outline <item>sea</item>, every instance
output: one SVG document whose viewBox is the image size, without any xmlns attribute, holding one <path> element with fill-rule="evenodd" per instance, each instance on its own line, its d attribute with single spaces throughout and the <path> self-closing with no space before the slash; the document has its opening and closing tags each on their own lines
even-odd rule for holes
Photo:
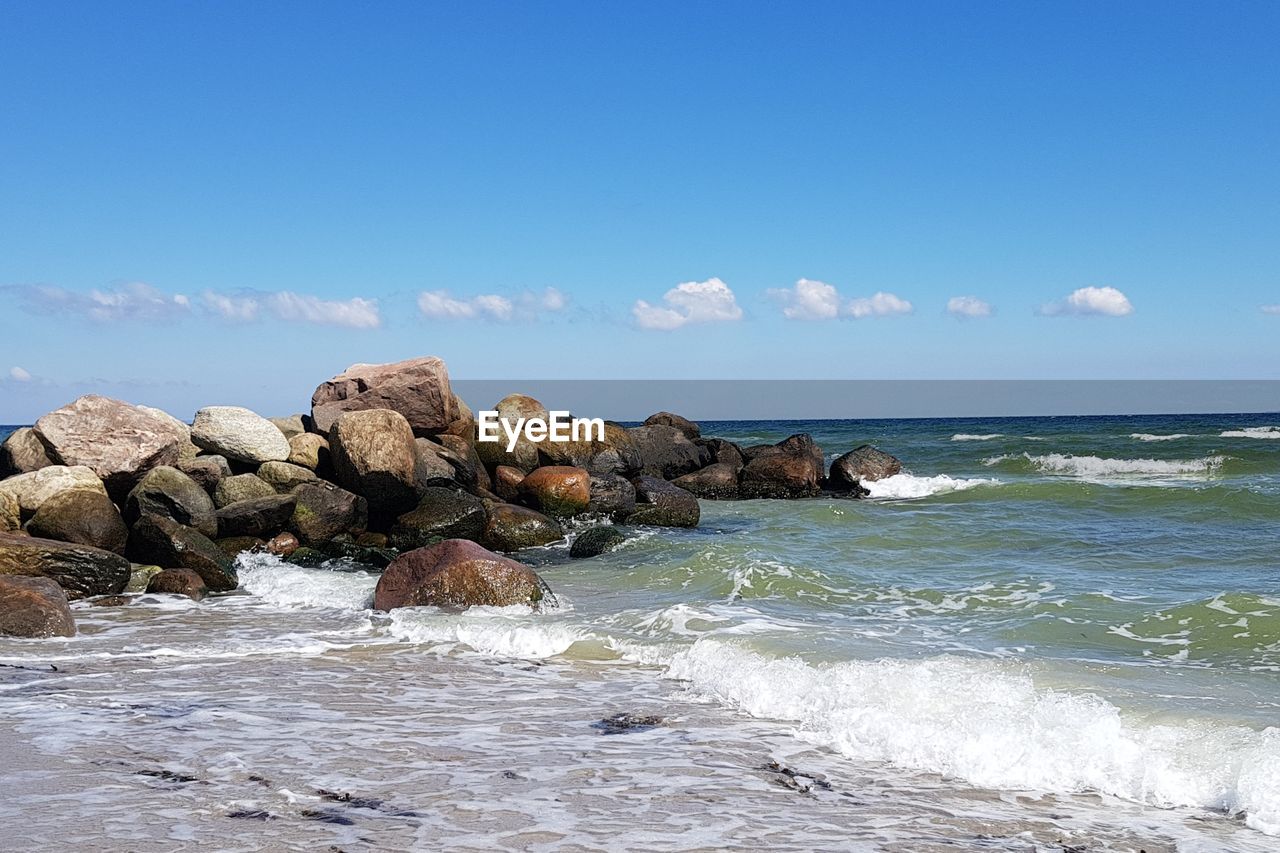
<svg viewBox="0 0 1280 853">
<path fill-rule="evenodd" d="M 521 552 L 558 594 L 554 608 L 370 611 L 377 570 L 345 561 L 301 569 L 264 554 L 240 557 L 241 590 L 200 603 L 143 595 L 124 605 L 73 604 L 80 631 L 74 639 L 0 640 L 0 850 L 491 850 L 1240 851 L 1280 850 L 1280 414 L 1181 416 L 703 422 L 702 433 L 752 445 L 810 432 L 829 459 L 867 442 L 903 459 L 904 473 L 870 485 L 870 497 L 702 502 L 702 524 L 693 530 L 624 527 L 626 544 L 604 556 L 570 561 L 567 543 Z"/>
</svg>

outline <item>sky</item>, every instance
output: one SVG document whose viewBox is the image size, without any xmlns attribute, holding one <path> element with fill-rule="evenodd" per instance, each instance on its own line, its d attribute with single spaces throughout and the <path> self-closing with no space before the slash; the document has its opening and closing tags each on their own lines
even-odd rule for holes
<svg viewBox="0 0 1280 853">
<path fill-rule="evenodd" d="M 438 354 L 463 379 L 1159 379 L 1280 379 L 1280 4 L 1144 2 L 528 3 L 54 3 L 11 0 L 0 5 L 0 422 L 24 422 L 85 392 L 105 393 L 188 416 L 203 404 L 244 404 L 269 414 L 303 410 L 315 385 L 349 365 Z"/>
</svg>

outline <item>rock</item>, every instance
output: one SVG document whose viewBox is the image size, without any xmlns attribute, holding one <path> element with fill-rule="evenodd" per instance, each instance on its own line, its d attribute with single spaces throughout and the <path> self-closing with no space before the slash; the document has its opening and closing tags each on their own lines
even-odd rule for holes
<svg viewBox="0 0 1280 853">
<path fill-rule="evenodd" d="M 741 449 L 736 443 L 722 439 L 715 438 L 711 439 L 700 439 L 694 443 L 706 449 L 710 459 L 710 464 L 729 464 L 735 471 L 740 471 L 745 464 L 745 460 Z"/>
<path fill-rule="evenodd" d="M 306 433 L 307 432 L 303 422 L 303 415 L 299 414 L 295 414 L 287 417 L 273 417 L 268 419 L 271 423 L 277 427 L 287 440 Z"/>
<path fill-rule="evenodd" d="M 506 503 L 490 502 L 487 507 L 487 515 L 482 540 L 486 547 L 499 551 L 509 552 L 547 544 L 564 538 L 564 532 L 557 522 L 543 514 L 531 509 Z"/>
<path fill-rule="evenodd" d="M 617 474 L 627 477 L 640 473 L 643 464 L 642 457 L 630 430 L 614 422 L 605 421 L 605 441 L 597 443 L 597 451 L 584 466 L 592 474 Z"/>
<path fill-rule="evenodd" d="M 645 426 L 659 425 L 672 427 L 678 430 L 691 440 L 700 438 L 700 427 L 695 423 L 679 415 L 668 412 L 660 412 L 650 416 L 644 422 Z"/>
<path fill-rule="evenodd" d="M 213 495 L 218 484 L 223 480 L 232 476 L 232 471 L 226 458 L 219 455 L 205 455 L 190 459 L 180 460 L 175 467 L 188 476 L 204 489 L 208 494 Z"/>
<path fill-rule="evenodd" d="M 872 482 L 898 474 L 902 469 L 901 462 L 896 458 L 869 445 L 863 445 L 835 459 L 826 482 L 828 488 L 837 491 L 867 491 L 860 486 L 863 481 Z"/>
<path fill-rule="evenodd" d="M 14 431 L 0 445 L 0 479 L 18 474 L 27 473 L 55 464 L 49 457 L 46 448 L 30 427 L 24 427 Z"/>
<path fill-rule="evenodd" d="M 0 635 L 26 638 L 69 637 L 76 635 L 76 628 L 66 594 L 54 580 L 44 577 L 28 577 L 12 575 L 0 575 Z"/>
<path fill-rule="evenodd" d="M 320 567 L 332 559 L 329 554 L 303 545 L 285 560 L 290 564 L 313 568 Z"/>
<path fill-rule="evenodd" d="M 631 481 L 636 490 L 637 502 L 635 511 L 626 519 L 629 524 L 693 528 L 697 526 L 700 516 L 700 508 L 696 497 L 687 491 L 659 478 L 642 475 Z"/>
<path fill-rule="evenodd" d="M 459 539 L 450 539 L 402 554 L 390 564 L 380 577 L 374 593 L 374 609 L 385 611 L 400 607 L 431 606 L 454 609 L 477 605 L 504 606 L 523 604 L 536 606 L 545 600 L 553 599 L 547 586 L 533 570 L 509 558 L 494 553 L 471 541 Z"/>
<path fill-rule="evenodd" d="M 415 443 L 415 488 L 420 495 L 428 486 L 455 486 L 455 466 L 439 453 L 445 448 L 425 438 L 416 438 Z"/>
<path fill-rule="evenodd" d="M 526 474 L 518 468 L 504 465 L 500 465 L 495 468 L 492 480 L 494 493 L 507 502 L 516 500 L 519 494 L 519 486 Z"/>
<path fill-rule="evenodd" d="M 207 597 L 209 590 L 205 582 L 199 574 L 191 569 L 180 568 L 162 570 L 150 579 L 145 592 L 152 594 L 169 594 L 185 596 L 195 601 L 200 601 Z"/>
<path fill-rule="evenodd" d="M 288 441 L 277 427 L 268 420 L 246 408 L 230 406 L 210 406 L 197 411 L 191 430 L 194 443 L 203 450 L 226 457 L 229 461 L 257 465 L 269 461 L 283 461 L 288 458 L 290 450 Z"/>
<path fill-rule="evenodd" d="M 303 483 L 318 480 L 316 474 L 310 469 L 297 465 L 285 462 L 272 461 L 264 463 L 257 469 L 256 476 L 269 485 L 279 494 L 291 493 L 297 486 Z"/>
<path fill-rule="evenodd" d="M 368 525 L 368 504 L 364 498 L 330 483 L 317 481 L 296 486 L 293 494 L 296 499 L 296 506 L 289 527 L 304 545 L 313 545 L 330 540 L 341 534 L 362 533 Z"/>
<path fill-rule="evenodd" d="M 6 491 L 0 491 L 0 532 L 9 532 L 19 530 L 21 526 L 21 509 L 16 496 Z"/>
<path fill-rule="evenodd" d="M 294 534 L 287 532 L 283 532 L 273 537 L 270 541 L 266 543 L 266 550 L 270 553 L 278 556 L 285 557 L 289 556 L 300 547 L 300 543 L 298 539 Z"/>
<path fill-rule="evenodd" d="M 128 529 L 115 504 L 103 493 L 87 489 L 74 489 L 55 495 L 44 502 L 27 525 L 27 532 L 34 537 L 95 547 L 121 555 L 125 553 L 128 534 Z"/>
<path fill-rule="evenodd" d="M 539 465 L 539 451 L 540 443 L 531 441 L 521 432 L 512 451 L 507 451 L 508 439 L 504 431 L 499 427 L 497 441 L 477 441 L 475 446 L 477 454 L 487 469 L 492 470 L 499 465 L 505 465 L 529 472 Z M 500 422 L 504 417 L 513 428 L 522 419 L 539 418 L 546 422 L 549 418 L 549 412 L 543 404 L 534 398 L 520 394 L 512 394 L 502 399 L 494 407 Z"/>
<path fill-rule="evenodd" d="M 195 458 L 199 452 L 199 448 L 195 446 L 191 439 L 190 426 L 162 409 L 139 405 L 138 409 L 154 416 L 168 425 L 178 443 L 178 449 L 179 461 Z"/>
<path fill-rule="evenodd" d="M 654 424 L 629 430 L 641 463 L 640 470 L 645 475 L 670 480 L 703 467 L 709 460 L 709 453 L 703 448 L 696 445 L 677 428 L 659 424 Z"/>
<path fill-rule="evenodd" d="M 233 559 L 243 552 L 258 553 L 264 551 L 267 543 L 261 537 L 251 536 L 234 536 L 216 539 L 214 544 L 229 558 Z"/>
<path fill-rule="evenodd" d="M 397 412 L 385 409 L 343 412 L 332 425 L 329 438 L 335 477 L 339 485 L 366 498 L 370 512 L 381 515 L 397 515 L 413 507 L 417 497 L 415 478 L 417 451 L 409 422 Z"/>
<path fill-rule="evenodd" d="M 716 500 L 733 500 L 739 496 L 738 473 L 734 466 L 728 463 L 715 463 L 695 472 L 676 478 L 672 483 L 700 498 Z"/>
<path fill-rule="evenodd" d="M 590 477 L 590 489 L 591 497 L 587 512 L 606 514 L 617 520 L 627 517 L 636 509 L 636 490 L 629 480 L 617 474 L 600 474 Z"/>
<path fill-rule="evenodd" d="M 117 554 L 89 546 L 8 533 L 0 533 L 0 576 L 13 575 L 48 577 L 57 582 L 71 600 L 98 595 L 118 594 L 123 591 L 130 574 L 130 562 Z"/>
<path fill-rule="evenodd" d="M 585 469 L 567 466 L 547 466 L 536 469 L 522 479 L 518 487 L 518 494 L 523 502 L 549 515 L 560 517 L 569 517 L 586 511 L 590 501 L 590 476 Z"/>
<path fill-rule="evenodd" d="M 189 568 L 198 572 L 211 591 L 220 592 L 234 590 L 238 583 L 234 564 L 215 543 L 195 529 L 183 526 L 167 518 L 148 514 L 140 517 L 131 530 L 128 553 L 135 562 L 153 564 L 168 568 Z"/>
<path fill-rule="evenodd" d="M 151 577 L 163 570 L 160 566 L 137 564 L 131 564 L 130 576 L 125 588 L 124 593 L 141 593 L 145 591 Z"/>
<path fill-rule="evenodd" d="M 443 434 L 436 437 L 443 447 L 436 449 L 437 454 L 448 461 L 455 468 L 455 479 L 465 488 L 473 493 L 490 490 L 491 485 L 489 475 L 476 451 L 475 447 L 469 439 L 450 434 Z"/>
<path fill-rule="evenodd" d="M 400 553 L 394 549 L 364 546 L 351 541 L 347 538 L 340 537 L 324 544 L 319 548 L 329 557 L 346 559 L 377 568 L 385 568 Z"/>
<path fill-rule="evenodd" d="M 89 467 L 104 483 L 108 492 L 119 499 L 128 492 L 145 471 L 159 465 L 173 465 L 179 459 L 179 437 L 169 420 L 118 400 L 96 395 L 85 395 L 67 406 L 49 413 L 37 420 L 34 430 L 53 461 L 61 465 Z"/>
<path fill-rule="evenodd" d="M 213 495 L 215 507 L 221 508 L 234 503 L 255 498 L 267 497 L 277 494 L 276 489 L 254 474 L 240 474 L 222 479 L 215 488 Z"/>
<path fill-rule="evenodd" d="M 0 482 L 0 493 L 6 493 L 16 500 L 24 517 L 30 517 L 50 498 L 57 494 L 75 489 L 87 489 L 106 494 L 103 483 L 89 467 L 52 465 L 29 473 L 16 475 Z"/>
<path fill-rule="evenodd" d="M 603 525 L 584 530 L 575 538 L 570 550 L 570 557 L 575 558 L 584 558 L 596 556 L 614 550 L 624 542 L 626 537 L 617 529 L 609 525 Z"/>
<path fill-rule="evenodd" d="M 183 525 L 195 528 L 205 535 L 211 537 L 217 534 L 218 526 L 214 501 L 206 491 L 194 480 L 175 467 L 160 466 L 150 470 L 129 493 L 125 503 L 124 518 L 132 524 L 144 513 L 163 516 Z"/>
<path fill-rule="evenodd" d="M 390 410 L 401 414 L 416 434 L 429 435 L 444 431 L 456 418 L 453 395 L 444 361 L 435 357 L 426 357 L 389 364 L 356 364 L 317 387 L 312 399 L 312 416 L 316 430 L 327 435 L 342 413 L 367 410 Z"/>
<path fill-rule="evenodd" d="M 389 540 L 393 548 L 403 551 L 411 550 L 441 539 L 459 538 L 477 540 L 481 539 L 486 521 L 486 512 L 483 500 L 462 490 L 428 486 L 424 491 L 417 508 L 398 517 L 390 532 Z"/>
<path fill-rule="evenodd" d="M 316 472 L 327 471 L 331 468 L 331 461 L 328 441 L 324 437 L 311 433 L 306 433 L 289 438 L 290 453 L 287 462 L 304 467 Z"/>
<path fill-rule="evenodd" d="M 455 393 L 453 399 L 454 418 L 443 432 L 470 440 L 474 439 L 476 426 L 473 413 L 468 405 Z"/>
<path fill-rule="evenodd" d="M 366 532 L 356 537 L 355 542 L 362 547 L 377 548 L 387 548 L 389 543 L 387 535 L 382 533 L 372 532 Z"/>
<path fill-rule="evenodd" d="M 770 448 L 755 450 L 739 475 L 739 496 L 744 499 L 757 498 L 798 498 L 818 495 L 823 476 L 824 459 L 821 451 L 808 434 L 796 434 Z"/>
<path fill-rule="evenodd" d="M 292 493 L 250 499 L 229 504 L 217 510 L 218 537 L 253 536 L 267 539 L 280 532 L 290 523 L 295 511 L 297 499 Z"/>
</svg>

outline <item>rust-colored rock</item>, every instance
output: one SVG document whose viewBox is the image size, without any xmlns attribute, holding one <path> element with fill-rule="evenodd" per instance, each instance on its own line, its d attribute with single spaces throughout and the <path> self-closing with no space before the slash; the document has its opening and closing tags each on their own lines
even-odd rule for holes
<svg viewBox="0 0 1280 853">
<path fill-rule="evenodd" d="M 572 516 L 586 511 L 591 499 L 590 484 L 590 475 L 585 469 L 568 466 L 546 466 L 535 469 L 520 481 L 517 491 L 523 502 L 551 516 L 562 517 Z"/>
<path fill-rule="evenodd" d="M 9 575 L 0 575 L 0 635 L 30 638 L 41 638 L 59 636 L 68 637 L 76 635 L 76 628 L 66 594 L 52 578 Z"/>
<path fill-rule="evenodd" d="M 798 498 L 818 495 L 823 478 L 824 460 L 821 450 L 808 434 L 797 434 L 773 446 L 753 449 L 752 454 L 739 476 L 739 496 L 744 499 L 757 498 Z"/>
<path fill-rule="evenodd" d="M 492 478 L 493 492 L 506 501 L 515 501 L 519 494 L 519 486 L 525 477 L 525 472 L 511 466 L 501 465 L 496 467 Z"/>
<path fill-rule="evenodd" d="M 312 416 L 316 430 L 327 434 L 343 412 L 379 409 L 396 411 L 405 418 L 415 433 L 429 435 L 445 430 L 457 417 L 445 362 L 437 357 L 425 357 L 388 364 L 356 364 L 317 387 L 312 399 Z"/>
<path fill-rule="evenodd" d="M 294 553 L 300 546 L 298 538 L 292 533 L 285 532 L 277 535 L 267 542 L 266 548 L 269 553 L 283 557 L 287 557 Z"/>
<path fill-rule="evenodd" d="M 385 611 L 400 607 L 429 606 L 456 609 L 477 605 L 504 606 L 523 604 L 536 606 L 550 596 L 550 590 L 532 569 L 468 540 L 451 539 L 402 554 L 385 569 L 375 589 L 374 609 Z"/>
<path fill-rule="evenodd" d="M 180 568 L 178 569 L 166 569 L 152 576 L 147 585 L 146 592 L 153 594 L 168 594 L 185 596 L 197 602 L 207 597 L 209 590 L 199 573 L 190 569 Z"/>
</svg>

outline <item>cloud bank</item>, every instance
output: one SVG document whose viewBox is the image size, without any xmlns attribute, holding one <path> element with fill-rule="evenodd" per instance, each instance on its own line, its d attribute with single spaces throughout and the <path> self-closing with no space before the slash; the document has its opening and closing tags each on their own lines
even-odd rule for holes
<svg viewBox="0 0 1280 853">
<path fill-rule="evenodd" d="M 739 321 L 744 315 L 732 290 L 720 278 L 712 278 L 702 282 L 684 282 L 669 290 L 663 295 L 661 304 L 652 304 L 644 300 L 637 300 L 632 309 L 633 318 L 640 329 L 668 331 L 692 324 Z"/>
<path fill-rule="evenodd" d="M 800 278 L 793 287 L 772 289 L 766 293 L 769 297 L 782 305 L 782 313 L 787 319 L 816 321 L 843 317 L 856 319 L 908 314 L 914 310 L 912 303 L 889 292 L 878 292 L 869 297 L 843 299 L 835 287 L 824 282 Z"/>
<path fill-rule="evenodd" d="M 1133 307 L 1126 295 L 1114 287 L 1089 287 L 1078 288 L 1064 299 L 1045 304 L 1039 312 L 1046 316 L 1104 316 L 1115 317 L 1126 316 L 1133 313 Z"/>
</svg>

